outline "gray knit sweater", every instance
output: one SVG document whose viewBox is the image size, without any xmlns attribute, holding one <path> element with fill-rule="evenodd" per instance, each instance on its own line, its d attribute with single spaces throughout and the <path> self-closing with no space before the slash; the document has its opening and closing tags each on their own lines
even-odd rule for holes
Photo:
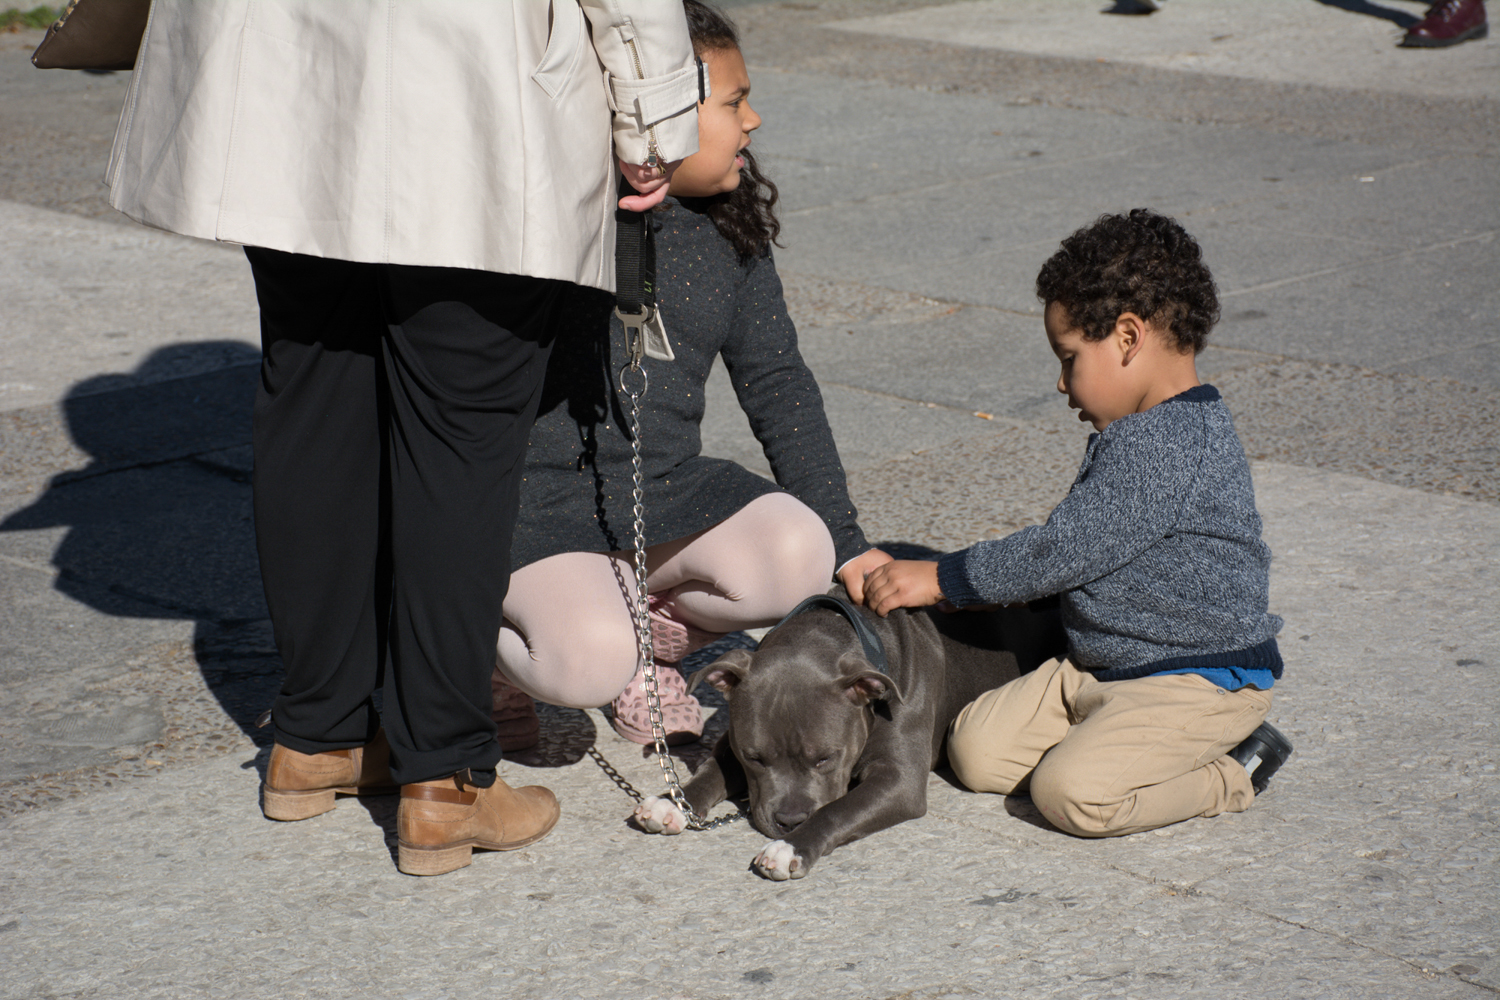
<svg viewBox="0 0 1500 1000">
<path fill-rule="evenodd" d="M 1283 621 L 1267 611 L 1270 552 L 1262 540 L 1248 463 L 1218 390 L 1204 384 L 1138 414 L 1122 417 L 1091 437 L 1074 486 L 1043 524 L 942 557 L 938 577 L 944 597 L 956 605 L 1024 602 L 1060 593 L 1071 661 L 1106 681 L 1186 667 L 1229 666 L 1270 669 L 1279 679 L 1283 664 L 1274 638 Z"/>
</svg>

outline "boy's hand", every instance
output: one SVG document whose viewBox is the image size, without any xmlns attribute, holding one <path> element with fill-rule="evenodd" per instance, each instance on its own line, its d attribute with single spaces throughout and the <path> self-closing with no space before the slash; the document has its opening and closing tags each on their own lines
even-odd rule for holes
<svg viewBox="0 0 1500 1000">
<path fill-rule="evenodd" d="M 837 574 L 840 583 L 844 585 L 854 603 L 863 603 L 866 577 L 876 568 L 893 561 L 893 557 L 881 550 L 873 548 L 844 564 Z"/>
<path fill-rule="evenodd" d="M 866 605 L 883 617 L 896 608 L 929 606 L 944 599 L 938 581 L 938 563 L 928 561 L 901 561 L 897 560 L 879 566 L 866 577 L 864 589 Z"/>
</svg>

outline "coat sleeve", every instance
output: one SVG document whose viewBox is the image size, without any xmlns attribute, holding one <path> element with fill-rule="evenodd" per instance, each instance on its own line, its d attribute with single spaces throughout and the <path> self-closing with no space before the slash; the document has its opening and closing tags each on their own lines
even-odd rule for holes
<svg viewBox="0 0 1500 1000">
<path fill-rule="evenodd" d="M 1029 601 L 1081 587 L 1126 565 L 1173 530 L 1207 449 L 1202 433 L 1168 436 L 1136 433 L 1099 438 L 1080 478 L 1044 524 L 1028 527 L 998 540 L 983 542 L 939 559 L 939 583 L 945 598 L 958 606 Z"/>
<path fill-rule="evenodd" d="M 588 19 L 595 50 L 606 72 L 616 154 L 627 163 L 645 163 L 653 141 L 661 161 L 679 160 L 698 150 L 696 107 L 699 96 L 698 70 L 681 3 L 665 0 L 578 0 Z"/>
<path fill-rule="evenodd" d="M 834 540 L 837 567 L 870 548 L 861 531 L 816 380 L 799 353 L 795 328 L 786 310 L 782 288 L 770 255 L 752 259 L 737 295 L 732 330 L 720 352 L 736 394 L 779 485 L 821 516 Z"/>
</svg>

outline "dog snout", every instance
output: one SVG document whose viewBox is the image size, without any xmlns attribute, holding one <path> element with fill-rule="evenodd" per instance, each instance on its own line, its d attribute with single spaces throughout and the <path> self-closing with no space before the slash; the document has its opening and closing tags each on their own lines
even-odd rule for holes
<svg viewBox="0 0 1500 1000">
<path fill-rule="evenodd" d="M 787 834 L 793 831 L 809 818 L 812 811 L 811 806 L 807 804 L 799 804 L 792 806 L 785 806 L 775 811 L 773 818 L 780 833 Z"/>
</svg>

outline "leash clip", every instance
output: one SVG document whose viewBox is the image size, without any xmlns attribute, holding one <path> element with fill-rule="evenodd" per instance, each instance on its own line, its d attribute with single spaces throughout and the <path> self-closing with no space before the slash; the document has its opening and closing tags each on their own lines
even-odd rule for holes
<svg viewBox="0 0 1500 1000">
<path fill-rule="evenodd" d="M 675 361 L 675 356 L 665 330 L 665 326 L 659 308 L 642 302 L 639 312 L 625 312 L 617 305 L 614 312 L 625 328 L 627 353 L 631 370 L 639 370 L 641 361 L 647 357 L 664 361 Z"/>
<path fill-rule="evenodd" d="M 626 335 L 626 347 L 631 369 L 638 369 L 646 353 L 646 339 L 645 328 L 657 312 L 652 306 L 642 303 L 639 312 L 625 312 L 618 305 L 613 312 L 622 322 Z"/>
</svg>

